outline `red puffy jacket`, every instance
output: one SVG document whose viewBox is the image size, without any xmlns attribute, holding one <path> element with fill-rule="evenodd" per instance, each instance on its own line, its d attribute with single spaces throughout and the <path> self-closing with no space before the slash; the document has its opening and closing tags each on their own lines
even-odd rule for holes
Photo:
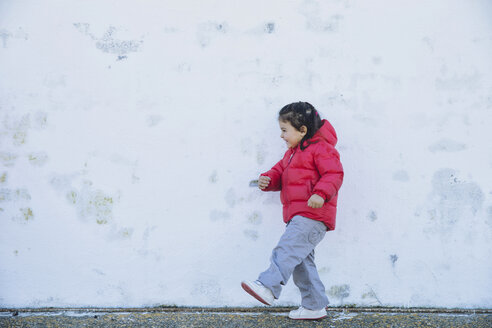
<svg viewBox="0 0 492 328">
<path fill-rule="evenodd" d="M 299 215 L 323 222 L 329 230 L 335 230 L 337 199 L 338 191 L 342 184 L 344 174 L 338 151 L 334 148 L 337 142 L 337 138 L 335 130 L 327 120 L 323 120 L 321 127 L 310 140 L 311 144 L 302 151 L 299 146 L 287 150 L 283 158 L 270 170 L 260 175 L 271 177 L 270 185 L 264 191 L 281 191 L 281 201 L 283 205 L 283 217 L 285 224 L 295 216 Z M 307 205 L 308 199 L 314 194 L 321 196 L 326 201 L 321 208 L 312 208 Z"/>
</svg>

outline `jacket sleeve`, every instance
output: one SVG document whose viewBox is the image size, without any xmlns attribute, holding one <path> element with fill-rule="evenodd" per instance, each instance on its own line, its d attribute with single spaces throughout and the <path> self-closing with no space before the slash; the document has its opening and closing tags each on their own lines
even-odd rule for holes
<svg viewBox="0 0 492 328">
<path fill-rule="evenodd" d="M 282 160 L 279 161 L 279 162 L 268 171 L 264 173 L 263 173 L 259 176 L 266 176 L 271 178 L 270 184 L 269 184 L 267 188 L 261 190 L 266 191 L 280 191 L 282 186 L 281 185 L 281 179 L 284 168 L 282 166 Z"/>
<path fill-rule="evenodd" d="M 338 151 L 330 146 L 326 145 L 318 148 L 315 154 L 314 161 L 319 173 L 321 177 L 314 187 L 313 189 L 313 193 L 323 197 L 325 201 L 329 201 L 332 197 L 336 195 L 342 184 L 344 175 L 342 164 L 341 164 Z"/>
</svg>

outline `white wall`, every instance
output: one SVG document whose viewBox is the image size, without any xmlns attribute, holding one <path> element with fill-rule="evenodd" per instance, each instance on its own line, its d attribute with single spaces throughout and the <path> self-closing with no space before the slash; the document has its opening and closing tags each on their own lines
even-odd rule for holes
<svg viewBox="0 0 492 328">
<path fill-rule="evenodd" d="M 0 307 L 193 305 L 202 306 L 254 306 L 259 304 L 239 288 L 241 279 L 254 279 L 267 266 L 270 252 L 284 229 L 278 193 L 262 193 L 247 184 L 278 161 L 285 150 L 275 118 L 282 105 L 303 99 L 312 103 L 333 123 L 339 135 L 339 148 L 346 174 L 340 194 L 337 230 L 328 234 L 317 250 L 318 267 L 332 305 L 349 304 L 376 306 L 492 307 L 492 146 L 492 4 L 488 1 L 224 1 L 0 1 Z M 291 281 L 277 305 L 294 305 L 299 303 L 299 294 Z"/>
</svg>

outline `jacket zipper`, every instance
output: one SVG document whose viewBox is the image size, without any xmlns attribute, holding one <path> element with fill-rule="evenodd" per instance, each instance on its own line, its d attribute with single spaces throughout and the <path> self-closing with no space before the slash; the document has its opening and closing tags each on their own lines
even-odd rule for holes
<svg viewBox="0 0 492 328">
<path fill-rule="evenodd" d="M 296 151 L 294 150 L 290 157 L 288 161 L 288 163 L 285 170 L 285 179 L 287 183 L 287 172 L 288 170 L 293 157 L 295 155 Z M 285 195 L 286 203 L 290 203 L 289 202 L 288 196 L 286 191 Z"/>
<path fill-rule="evenodd" d="M 288 165 L 289 165 L 295 153 L 295 150 L 291 155 L 288 161 Z"/>
</svg>

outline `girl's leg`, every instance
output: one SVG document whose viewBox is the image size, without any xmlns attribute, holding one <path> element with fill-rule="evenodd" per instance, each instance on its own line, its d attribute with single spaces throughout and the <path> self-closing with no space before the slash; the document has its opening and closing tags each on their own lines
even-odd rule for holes
<svg viewBox="0 0 492 328">
<path fill-rule="evenodd" d="M 277 246 L 272 250 L 271 262 L 270 266 L 267 270 L 260 274 L 258 279 L 263 285 L 271 290 L 275 298 L 279 298 L 283 286 L 287 283 L 295 268 L 313 251 L 315 247 L 322 239 L 326 232 L 326 228 L 322 222 L 317 221 L 300 216 L 295 216 L 289 223 Z"/>
<path fill-rule="evenodd" d="M 297 266 L 296 266 L 293 272 L 293 281 L 300 290 L 302 299 L 301 306 L 310 310 L 319 310 L 325 308 L 329 303 L 328 299 L 325 293 L 325 288 L 321 280 L 320 280 L 316 266 L 314 262 L 314 250 Z"/>
</svg>

